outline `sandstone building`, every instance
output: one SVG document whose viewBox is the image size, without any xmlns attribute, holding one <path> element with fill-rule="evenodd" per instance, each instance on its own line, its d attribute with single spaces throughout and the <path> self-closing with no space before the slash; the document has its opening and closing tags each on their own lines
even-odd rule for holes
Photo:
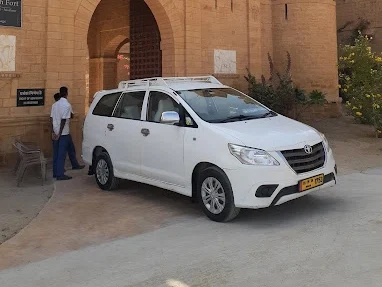
<svg viewBox="0 0 382 287">
<path fill-rule="evenodd" d="M 382 0 L 337 0 L 337 15 L 338 35 L 339 43 L 347 43 L 352 34 L 358 29 L 361 29 L 363 33 L 373 37 L 371 44 L 374 51 L 381 53 L 382 51 Z"/>
<path fill-rule="evenodd" d="M 15 137 L 37 142 L 49 153 L 51 147 L 49 117 L 53 96 L 59 87 L 64 85 L 69 87 L 69 99 L 77 116 L 72 122 L 71 130 L 78 147 L 81 141 L 81 129 L 84 116 L 95 90 L 114 88 L 121 79 L 157 76 L 185 76 L 213 74 L 223 82 L 245 91 L 247 87 L 244 76 L 248 67 L 257 77 L 268 72 L 267 53 L 271 54 L 277 67 L 284 69 L 286 62 L 286 51 L 291 53 L 293 79 L 298 86 L 307 90 L 318 89 L 326 93 L 329 103 L 338 103 L 336 12 L 336 2 L 331 0 L 119 0 L 0 0 L 0 6 L 11 8 L 17 14 L 17 5 L 22 5 L 21 16 L 21 27 L 8 27 L 0 20 L 0 164 L 8 160 L 13 152 L 12 142 Z M 28 90 L 20 93 L 20 89 L 42 89 L 45 93 L 44 105 L 32 106 L 34 100 L 17 105 L 17 98 L 22 101 L 21 93 L 28 96 Z"/>
</svg>

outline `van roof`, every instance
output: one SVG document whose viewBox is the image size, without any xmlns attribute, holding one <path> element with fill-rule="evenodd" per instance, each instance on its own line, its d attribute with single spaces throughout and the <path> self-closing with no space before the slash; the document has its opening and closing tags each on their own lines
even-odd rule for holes
<svg viewBox="0 0 382 287">
<path fill-rule="evenodd" d="M 212 76 L 200 76 L 198 77 L 161 77 L 140 79 L 120 82 L 117 89 L 113 89 L 105 91 L 100 91 L 95 94 L 101 94 L 127 91 L 131 88 L 135 87 L 141 87 L 145 89 L 149 87 L 166 87 L 176 91 L 189 90 L 204 89 L 221 88 L 225 88 L 227 87 L 214 77 Z"/>
<path fill-rule="evenodd" d="M 213 76 L 200 76 L 198 77 L 164 77 L 150 78 L 125 81 L 120 82 L 118 88 L 122 89 L 131 87 L 136 86 L 161 86 L 173 88 L 174 86 L 183 85 L 193 86 L 206 85 L 215 85 L 222 86 L 224 85 Z"/>
</svg>

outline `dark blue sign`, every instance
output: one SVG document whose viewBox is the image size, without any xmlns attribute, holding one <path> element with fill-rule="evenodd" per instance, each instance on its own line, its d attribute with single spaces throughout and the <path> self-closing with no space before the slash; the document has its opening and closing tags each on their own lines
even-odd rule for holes
<svg viewBox="0 0 382 287">
<path fill-rule="evenodd" d="M 0 26 L 17 27 L 21 27 L 22 25 L 22 0 L 0 0 Z"/>
</svg>

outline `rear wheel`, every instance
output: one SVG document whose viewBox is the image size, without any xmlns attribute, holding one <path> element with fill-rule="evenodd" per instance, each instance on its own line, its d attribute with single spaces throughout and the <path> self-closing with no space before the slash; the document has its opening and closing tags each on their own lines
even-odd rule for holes
<svg viewBox="0 0 382 287">
<path fill-rule="evenodd" d="M 107 191 L 116 189 L 117 188 L 119 183 L 119 179 L 114 176 L 113 166 L 110 158 L 108 154 L 104 152 L 103 152 L 96 158 L 95 163 L 95 175 L 96 181 L 100 188 Z"/>
<path fill-rule="evenodd" d="M 199 176 L 197 191 L 198 191 L 198 198 L 204 212 L 211 220 L 219 222 L 226 222 L 235 218 L 240 213 L 240 208 L 236 208 L 234 204 L 234 198 L 230 182 L 226 175 L 219 169 L 215 167 L 209 167 L 201 172 Z"/>
</svg>

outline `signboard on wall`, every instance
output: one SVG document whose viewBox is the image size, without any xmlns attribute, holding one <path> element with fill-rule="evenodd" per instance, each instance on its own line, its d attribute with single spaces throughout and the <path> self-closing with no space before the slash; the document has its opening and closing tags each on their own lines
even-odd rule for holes
<svg viewBox="0 0 382 287">
<path fill-rule="evenodd" d="M 21 27 L 22 25 L 22 0 L 0 0 L 0 26 L 15 27 Z"/>
<path fill-rule="evenodd" d="M 237 64 L 236 54 L 236 50 L 221 50 L 215 49 L 214 52 L 214 73 L 217 74 L 236 74 L 237 72 L 236 64 Z"/>
<path fill-rule="evenodd" d="M 18 89 L 17 92 L 17 107 L 21 107 L 40 106 L 44 106 L 45 100 L 45 89 Z"/>
</svg>

